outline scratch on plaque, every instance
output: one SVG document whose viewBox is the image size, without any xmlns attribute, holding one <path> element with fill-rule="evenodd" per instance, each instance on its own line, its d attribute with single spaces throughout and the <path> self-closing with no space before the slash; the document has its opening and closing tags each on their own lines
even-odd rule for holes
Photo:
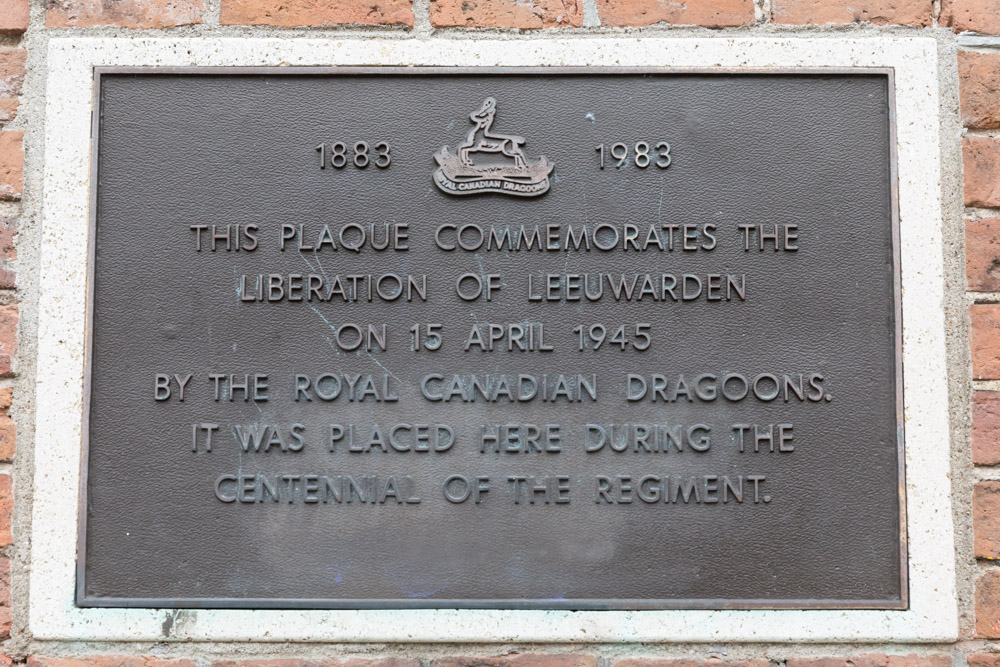
<svg viewBox="0 0 1000 667">
<path fill-rule="evenodd" d="M 298 253 L 303 260 L 307 265 L 311 271 L 315 272 L 316 270 L 302 252 L 303 251 L 299 250 Z"/>
<path fill-rule="evenodd" d="M 366 352 L 366 354 L 375 364 L 381 368 L 391 377 L 402 384 L 403 384 L 401 380 L 396 376 L 373 356 L 370 352 Z"/>
<path fill-rule="evenodd" d="M 332 331 L 336 332 L 336 327 L 334 327 L 320 311 L 313 306 L 310 306 L 310 309 L 318 315 L 327 325 Z"/>
<path fill-rule="evenodd" d="M 337 356 L 339 356 L 342 354 L 341 350 L 337 347 L 329 337 L 326 338 L 326 339 L 331 348 L 332 348 Z"/>
<path fill-rule="evenodd" d="M 318 253 L 318 249 L 314 249 L 314 256 L 318 265 L 323 276 L 325 281 L 329 283 L 329 279 L 322 264 Z"/>
</svg>

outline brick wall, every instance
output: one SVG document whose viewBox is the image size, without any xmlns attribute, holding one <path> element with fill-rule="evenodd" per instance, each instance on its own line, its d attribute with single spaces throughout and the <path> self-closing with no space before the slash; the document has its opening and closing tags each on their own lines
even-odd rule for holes
<svg viewBox="0 0 1000 667">
<path fill-rule="evenodd" d="M 26 662 L 32 667 L 264 667 L 696 667 L 949 667 L 1000 667 L 1000 632 L 1000 83 L 1000 0 L 415 0 L 0 0 L 0 617 L 1 663 Z M 371 34 L 451 32 L 491 38 L 493 29 L 574 33 L 654 30 L 661 35 L 675 28 L 693 27 L 736 34 L 813 34 L 819 26 L 848 37 L 857 31 L 937 35 L 956 50 L 962 136 L 954 138 L 964 164 L 965 246 L 972 383 L 971 459 L 976 467 L 972 504 L 974 535 L 970 551 L 979 562 L 973 600 L 960 600 L 967 621 L 957 645 L 865 647 L 847 645 L 809 646 L 590 647 L 576 655 L 571 647 L 539 652 L 529 647 L 478 647 L 470 657 L 449 657 L 447 648 L 395 650 L 389 647 L 330 647 L 330 655 L 377 653 L 348 660 L 316 657 L 323 649 L 288 646 L 258 648 L 265 658 L 252 655 L 255 649 L 222 645 L 208 652 L 189 645 L 54 645 L 33 640 L 26 616 L 26 600 L 11 600 L 12 581 L 29 573 L 30 543 L 14 524 L 15 508 L 26 526 L 28 510 L 19 506 L 18 487 L 12 483 L 16 430 L 10 411 L 26 410 L 32 396 L 18 396 L 12 389 L 18 373 L 35 359 L 18 359 L 19 280 L 16 269 L 18 230 L 41 195 L 25 177 L 25 163 L 40 146 L 25 139 L 40 120 L 41 101 L 23 95 L 30 62 L 44 66 L 44 39 L 51 34 L 106 34 L 107 28 L 121 29 L 118 34 L 164 34 L 180 28 L 187 35 L 221 34 L 230 26 L 243 26 L 242 34 L 304 27 L 325 32 L 369 26 Z M 638 659 L 653 652 L 669 657 Z"/>
<path fill-rule="evenodd" d="M 14 289 L 16 280 L 14 238 L 20 216 L 23 191 L 23 124 L 18 117 L 22 89 L 26 73 L 26 51 L 20 44 L 20 34 L 28 28 L 28 4 L 0 0 L 0 46 L 0 638 L 7 639 L 10 635 L 12 622 L 11 569 L 13 502 L 12 465 L 15 454 L 16 427 L 9 413 L 13 395 L 11 384 L 17 347 L 18 305 Z"/>
<path fill-rule="evenodd" d="M 966 206 L 966 263 L 973 379 L 971 454 L 977 475 L 973 496 L 974 556 L 980 561 L 981 574 L 975 586 L 976 636 L 994 639 L 1000 638 L 1000 516 L 1000 452 L 1000 351 L 996 343 L 1000 338 L 1000 178 L 1000 50 L 993 48 L 961 49 L 958 54 L 958 66 L 961 121 L 965 129 L 962 145 L 964 173 L 964 202 Z M 943 24 L 954 26 L 956 30 L 973 30 L 993 34 L 1000 33 L 1000 7 L 956 2 L 945 6 L 941 19 Z M 970 663 L 987 662 L 998 664 L 994 656 L 970 656 Z"/>
</svg>

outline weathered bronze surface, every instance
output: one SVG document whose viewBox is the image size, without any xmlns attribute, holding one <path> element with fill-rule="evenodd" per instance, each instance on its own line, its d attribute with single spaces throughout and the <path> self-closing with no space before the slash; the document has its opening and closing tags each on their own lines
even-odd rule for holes
<svg viewBox="0 0 1000 667">
<path fill-rule="evenodd" d="M 88 398 L 77 600 L 83 606 L 375 608 L 381 607 L 642 608 L 905 607 L 900 340 L 890 74 L 884 71 L 713 73 L 613 70 L 109 70 L 97 71 Z"/>
</svg>

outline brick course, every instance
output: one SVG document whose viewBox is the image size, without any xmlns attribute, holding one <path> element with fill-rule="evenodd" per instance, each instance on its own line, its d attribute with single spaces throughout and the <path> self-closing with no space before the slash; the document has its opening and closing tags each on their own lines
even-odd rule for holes
<svg viewBox="0 0 1000 667">
<path fill-rule="evenodd" d="M 403 658 L 355 658 L 344 660 L 275 658 L 277 659 L 219 660 L 211 661 L 211 667 L 420 667 L 421 661 L 417 659 Z M 55 666 L 59 667 L 72 667 L 70 666 Z"/>
<path fill-rule="evenodd" d="M 968 51 L 960 51 L 958 57 L 960 107 L 962 122 L 966 127 L 980 129 L 993 129 L 1000 128 L 1000 52 L 979 53 Z"/>
<path fill-rule="evenodd" d="M 975 304 L 969 307 L 970 327 L 970 340 L 972 353 L 973 379 L 1000 379 L 1000 304 Z"/>
<path fill-rule="evenodd" d="M 966 272 L 967 290 L 985 292 L 1000 291 L 1000 218 L 989 218 L 978 220 L 966 220 Z"/>
<path fill-rule="evenodd" d="M 969 667 L 1000 667 L 1000 654 L 970 654 L 967 658 L 967 660 Z"/>
<path fill-rule="evenodd" d="M 858 2 L 832 2 L 828 0 L 772 0 L 772 22 L 782 24 L 813 25 L 867 23 L 878 25 L 892 24 L 916 26 L 930 26 L 932 21 L 931 4 L 922 0 L 862 0 Z"/>
<path fill-rule="evenodd" d="M 494 657 L 450 657 L 431 660 L 430 667 L 597 667 L 597 658 L 592 656 L 574 655 L 515 654 Z"/>
<path fill-rule="evenodd" d="M 786 667 L 951 667 L 952 663 L 951 655 L 941 655 L 919 656 L 915 654 L 899 655 L 873 654 L 863 654 L 863 655 L 843 657 L 795 658 L 791 658 L 786 661 Z"/>
<path fill-rule="evenodd" d="M 79 27 L 112 26 L 137 29 L 152 29 L 167 28 L 201 23 L 206 4 L 201 0 L 116 0 L 112 2 L 104 0 L 46 0 L 46 26 L 54 28 L 63 27 Z"/>
<path fill-rule="evenodd" d="M 1000 34 L 1000 0 L 943 0 L 940 21 L 940 25 L 952 27 L 955 32 L 972 31 L 987 34 Z"/>
<path fill-rule="evenodd" d="M 350 24 L 369 25 L 394 25 L 413 26 L 413 14 L 410 0 L 380 0 L 364 3 L 348 0 L 221 0 L 220 24 L 225 25 L 255 25 L 285 27 L 312 26 L 330 26 Z"/>
<path fill-rule="evenodd" d="M 5 639 L 9 637 L 12 623 L 11 606 L 12 608 L 11 585 L 11 566 L 10 559 L 6 557 L 0 557 L 0 639 Z"/>
<path fill-rule="evenodd" d="M 27 30 L 29 21 L 29 0 L 0 0 L 0 34 L 17 34 Z"/>
<path fill-rule="evenodd" d="M 674 25 L 690 25 L 713 28 L 753 25 L 755 18 L 752 0 L 689 0 L 685 2 L 662 2 L 658 0 L 597 0 L 597 9 L 602 25 L 616 27 L 645 26 L 662 22 Z"/>
<path fill-rule="evenodd" d="M 771 663 L 765 659 L 758 659 L 727 661 L 718 659 L 705 661 L 699 660 L 667 659 L 643 659 L 628 658 L 615 660 L 611 667 L 771 667 Z"/>
<path fill-rule="evenodd" d="M 17 304 L 0 305 L 0 378 L 13 376 L 13 362 L 18 347 L 16 333 L 18 318 L 18 309 Z"/>
<path fill-rule="evenodd" d="M 26 57 L 27 53 L 24 49 L 10 48 L 0 48 L 0 122 L 10 121 L 15 117 L 19 103 L 19 98 L 26 73 Z"/>
<path fill-rule="evenodd" d="M 990 207 L 1000 207 L 1000 138 L 972 136 L 963 138 L 963 159 L 965 202 L 967 206 Z"/>
<path fill-rule="evenodd" d="M 13 392 L 11 388 L 2 388 L 0 391 L 0 462 L 12 462 L 16 449 L 16 425 L 9 415 L 9 410 L 12 403 L 12 396 Z"/>
<path fill-rule="evenodd" d="M 0 131 L 0 200 L 11 200 L 20 199 L 23 187 L 23 164 L 24 160 L 23 147 L 23 131 Z"/>
<path fill-rule="evenodd" d="M 973 393 L 972 408 L 972 420 L 971 439 L 973 463 L 977 465 L 1000 465 L 1000 392 L 986 391 L 977 391 Z"/>
<path fill-rule="evenodd" d="M 17 230 L 17 218 L 0 216 L 0 289 L 14 289 L 16 278 L 16 261 L 17 255 L 14 243 L 14 236 Z"/>
<path fill-rule="evenodd" d="M 185 659 L 169 659 L 146 656 L 106 655 L 90 655 L 81 657 L 55 658 L 32 656 L 27 659 L 27 667 L 196 667 L 197 663 L 193 660 Z"/>
<path fill-rule="evenodd" d="M 12 545 L 13 539 L 11 530 L 12 526 L 13 510 L 14 500 L 12 486 L 12 477 L 8 474 L 0 474 L 0 549 L 6 548 Z"/>
<path fill-rule="evenodd" d="M 988 481 L 976 483 L 973 493 L 974 552 L 976 557 L 993 560 L 1000 559 L 1000 482 Z"/>
<path fill-rule="evenodd" d="M 195 667 L 197 663 L 214 667 L 419 667 L 421 660 L 413 658 L 355 658 L 347 660 L 278 658 L 227 660 L 214 660 L 202 663 L 182 658 L 169 659 L 146 656 L 106 655 L 87 655 L 89 656 L 53 658 L 32 656 L 27 659 L 27 667 Z M 430 667 L 595 667 L 599 661 L 596 656 L 566 654 L 509 654 L 501 656 L 464 656 L 436 658 L 429 661 Z M 921 656 L 915 654 L 901 655 L 866 654 L 846 657 L 791 658 L 786 661 L 787 667 L 951 667 L 951 656 L 940 654 Z M 770 667 L 773 663 L 765 658 L 740 660 L 700 659 L 618 658 L 606 661 L 613 667 Z M 983 664 L 974 667 L 997 667 Z"/>
<path fill-rule="evenodd" d="M 528 29 L 538 29 L 558 27 L 581 27 L 583 23 L 583 0 L 533 0 L 529 3 L 516 0 L 430 0 L 430 19 L 433 27 L 482 27 Z"/>
<path fill-rule="evenodd" d="M 975 589 L 975 606 L 976 632 L 977 636 L 987 638 L 1000 638 L 1000 569 L 991 569 L 978 579 Z"/>
</svg>

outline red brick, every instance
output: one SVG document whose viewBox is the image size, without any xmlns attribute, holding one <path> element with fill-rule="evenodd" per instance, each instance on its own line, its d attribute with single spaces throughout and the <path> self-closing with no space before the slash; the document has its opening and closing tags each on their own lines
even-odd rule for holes
<svg viewBox="0 0 1000 667">
<path fill-rule="evenodd" d="M 17 342 L 16 333 L 18 318 L 18 309 L 17 304 L 0 305 L 0 377 L 9 377 L 13 375 L 13 361 L 17 351 Z"/>
<path fill-rule="evenodd" d="M 0 462 L 12 462 L 15 453 L 16 441 L 16 427 L 9 415 L 9 409 L 11 405 L 12 397 L 12 389 L 3 387 L 0 391 Z"/>
<path fill-rule="evenodd" d="M 965 192 L 965 202 L 967 206 L 1000 207 L 1000 139 L 989 137 L 965 137 L 963 141 L 963 157 Z"/>
<path fill-rule="evenodd" d="M 202 23 L 205 5 L 203 0 L 46 0 L 46 26 L 51 28 L 60 27 L 79 27 L 112 26 L 137 29 L 152 29 L 165 28 Z"/>
<path fill-rule="evenodd" d="M 977 482 L 974 487 L 972 503 L 974 535 L 974 553 L 976 557 L 993 560 L 1000 558 L 1000 482 Z"/>
<path fill-rule="evenodd" d="M 976 633 L 978 637 L 993 638 L 1000 638 L 1000 569 L 991 569 L 977 580 L 975 590 L 975 603 Z"/>
<path fill-rule="evenodd" d="M 371 0 L 367 3 L 354 0 L 221 0 L 220 24 L 225 25 L 264 25 L 282 27 L 311 26 L 330 26 L 348 24 L 383 25 L 398 25 L 413 26 L 412 0 Z"/>
<path fill-rule="evenodd" d="M 643 26 L 663 22 L 675 25 L 694 25 L 711 28 L 752 25 L 755 21 L 753 0 L 688 0 L 684 2 L 666 2 L 659 0 L 597 0 L 598 12 L 602 25 L 618 27 Z"/>
<path fill-rule="evenodd" d="M 7 548 L 13 543 L 11 530 L 13 515 L 13 508 L 14 500 L 12 490 L 12 480 L 10 475 L 6 474 L 0 474 L 0 549 Z"/>
<path fill-rule="evenodd" d="M 915 654 L 899 655 L 873 654 L 864 654 L 859 656 L 837 657 L 802 658 L 791 658 L 786 661 L 788 667 L 951 667 L 952 661 L 950 656 L 941 654 L 926 656 L 919 656 Z"/>
<path fill-rule="evenodd" d="M 583 0 L 532 0 L 525 2 L 518 0 L 430 0 L 430 19 L 433 27 L 476 27 L 530 29 L 537 29 L 570 26 L 580 28 L 583 24 Z"/>
<path fill-rule="evenodd" d="M 967 656 L 967 662 L 970 667 L 1000 667 L 1000 654 L 972 654 Z"/>
<path fill-rule="evenodd" d="M 23 186 L 23 131 L 0 131 L 0 200 L 12 200 L 20 198 Z"/>
<path fill-rule="evenodd" d="M 772 22 L 779 24 L 812 25 L 865 23 L 877 25 L 891 25 L 930 26 L 932 19 L 931 13 L 932 7 L 931 2 L 924 0 L 859 0 L 855 2 L 847 2 L 828 0 L 773 0 L 772 5 Z"/>
<path fill-rule="evenodd" d="M 1000 34 L 1000 0 L 943 0 L 940 21 L 941 25 L 952 27 L 955 32 L 972 31 L 988 34 Z"/>
<path fill-rule="evenodd" d="M 390 658 L 375 659 L 356 658 L 341 661 L 328 659 L 313 660 L 291 659 L 231 660 L 213 661 L 210 667 L 420 667 L 420 661 L 416 659 Z M 73 666 L 56 666 L 60 667 L 75 667 Z"/>
<path fill-rule="evenodd" d="M 25 49 L 3 48 L 0 51 L 0 122 L 12 120 L 15 116 L 18 105 L 18 100 L 26 73 L 26 53 Z"/>
<path fill-rule="evenodd" d="M 11 589 L 11 572 L 10 559 L 6 557 L 0 557 L 0 606 L 4 606 L 9 608 L 12 604 Z"/>
<path fill-rule="evenodd" d="M 4 415 L 0 420 L 0 462 L 12 462 L 16 451 L 16 427 L 12 419 L 6 415 L 6 410 Z"/>
<path fill-rule="evenodd" d="M 1000 291 L 1000 218 L 989 218 L 980 220 L 967 219 L 965 223 L 966 231 L 966 274 L 968 290 L 981 292 Z"/>
<path fill-rule="evenodd" d="M 0 0 L 0 34 L 16 34 L 26 31 L 28 27 L 29 17 L 29 0 Z"/>
<path fill-rule="evenodd" d="M 146 656 L 100 655 L 66 658 L 50 658 L 38 656 L 32 656 L 27 659 L 27 667 L 196 667 L 195 661 L 186 659 L 169 659 Z"/>
<path fill-rule="evenodd" d="M 1000 128 L 1000 53 L 979 53 L 968 51 L 960 51 L 958 55 L 959 90 L 961 116 L 963 124 L 967 127 L 981 129 L 993 129 Z"/>
<path fill-rule="evenodd" d="M 770 667 L 770 662 L 765 659 L 757 659 L 726 661 L 718 659 L 698 660 L 663 659 L 641 658 L 628 658 L 614 660 L 613 667 Z"/>
<path fill-rule="evenodd" d="M 13 239 L 17 229 L 17 223 L 16 218 L 0 217 L 0 289 L 10 289 L 15 287 L 16 277 L 15 263 L 17 258 L 16 250 Z"/>
<path fill-rule="evenodd" d="M 476 657 L 461 656 L 435 659 L 431 661 L 431 667 L 596 667 L 598 658 L 590 656 L 559 654 L 561 655 L 529 654 L 510 654 L 502 656 Z"/>
<path fill-rule="evenodd" d="M 0 639 L 6 639 L 10 637 L 11 619 L 11 577 L 10 562 L 9 558 L 4 557 L 0 557 Z"/>
<path fill-rule="evenodd" d="M 977 465 L 1000 465 L 1000 392 L 986 391 L 974 391 L 972 398 L 972 417 L 971 442 L 973 463 Z"/>
<path fill-rule="evenodd" d="M 1000 304 L 974 304 L 969 307 L 970 329 L 970 343 L 972 355 L 973 375 L 975 379 L 1000 379 Z"/>
</svg>

